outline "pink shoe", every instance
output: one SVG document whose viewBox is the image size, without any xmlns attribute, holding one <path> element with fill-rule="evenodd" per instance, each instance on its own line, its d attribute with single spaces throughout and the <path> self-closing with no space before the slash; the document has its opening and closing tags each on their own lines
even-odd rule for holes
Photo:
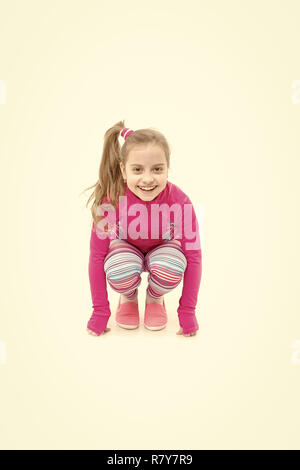
<svg viewBox="0 0 300 470">
<path fill-rule="evenodd" d="M 116 321 L 119 326 L 123 328 L 130 329 L 134 329 L 138 327 L 139 325 L 139 315 L 138 304 L 134 302 L 125 302 L 121 304 L 120 303 L 121 298 L 120 296 L 118 307 L 116 313 Z"/>
<path fill-rule="evenodd" d="M 166 327 L 168 318 L 165 307 L 164 298 L 163 301 L 163 305 L 156 303 L 152 303 L 146 304 L 145 308 L 144 321 L 144 325 L 147 329 L 154 330 L 160 330 Z"/>
</svg>

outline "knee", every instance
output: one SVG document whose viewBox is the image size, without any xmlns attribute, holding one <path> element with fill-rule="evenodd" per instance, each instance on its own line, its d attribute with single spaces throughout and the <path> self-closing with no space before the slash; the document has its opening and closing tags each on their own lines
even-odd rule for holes
<svg viewBox="0 0 300 470">
<path fill-rule="evenodd" d="M 135 280 L 140 277 L 143 267 L 142 263 L 138 259 L 137 261 L 119 260 L 118 258 L 118 262 L 114 263 L 115 262 L 105 263 L 104 265 L 104 269 L 107 279 L 112 282 L 116 281 L 129 280 Z M 122 269 L 119 268 L 122 266 Z"/>
<path fill-rule="evenodd" d="M 174 249 L 174 253 L 172 253 L 172 249 L 173 248 L 169 247 L 168 254 L 162 252 L 160 253 L 156 252 L 154 256 L 150 256 L 148 262 L 148 270 L 150 274 L 160 278 L 165 279 L 169 277 L 169 281 L 174 281 L 174 284 L 178 285 L 183 277 L 187 266 L 187 261 L 184 253 Z"/>
</svg>

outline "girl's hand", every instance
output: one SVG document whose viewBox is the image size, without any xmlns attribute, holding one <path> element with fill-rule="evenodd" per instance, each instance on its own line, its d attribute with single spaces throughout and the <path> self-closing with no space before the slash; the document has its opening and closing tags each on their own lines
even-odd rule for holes
<svg viewBox="0 0 300 470">
<path fill-rule="evenodd" d="M 182 334 L 185 336 L 192 336 L 197 334 L 197 330 L 196 332 L 189 333 L 187 334 L 183 334 L 183 329 L 182 328 L 181 326 L 179 330 L 179 331 L 175 334 L 180 335 Z"/>
<path fill-rule="evenodd" d="M 102 333 L 98 334 L 97 334 L 91 330 L 87 328 L 88 335 L 89 334 L 95 336 L 99 336 L 111 330 L 111 328 L 106 328 Z"/>
</svg>

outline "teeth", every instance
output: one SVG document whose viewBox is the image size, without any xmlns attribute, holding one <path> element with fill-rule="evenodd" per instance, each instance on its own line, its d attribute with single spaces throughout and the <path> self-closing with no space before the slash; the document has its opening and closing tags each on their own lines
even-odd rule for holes
<svg viewBox="0 0 300 470">
<path fill-rule="evenodd" d="M 139 187 L 141 188 L 139 189 L 147 190 L 151 190 L 155 188 L 155 186 L 154 186 L 150 188 Z"/>
</svg>

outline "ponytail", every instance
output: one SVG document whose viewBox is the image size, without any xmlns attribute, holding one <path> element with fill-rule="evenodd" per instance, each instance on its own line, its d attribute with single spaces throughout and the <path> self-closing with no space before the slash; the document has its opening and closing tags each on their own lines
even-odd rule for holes
<svg viewBox="0 0 300 470">
<path fill-rule="evenodd" d="M 96 210 L 106 197 L 108 201 L 116 210 L 119 196 L 124 193 L 124 184 L 120 166 L 120 158 L 121 150 L 118 138 L 120 133 L 124 127 L 124 121 L 120 121 L 105 132 L 104 141 L 101 161 L 98 173 L 98 181 L 92 186 L 83 190 L 86 191 L 95 187 L 93 192 L 90 196 L 86 205 L 87 208 L 89 203 L 94 197 L 94 201 L 91 208 L 92 215 L 95 227 L 104 216 L 98 216 Z"/>
</svg>

